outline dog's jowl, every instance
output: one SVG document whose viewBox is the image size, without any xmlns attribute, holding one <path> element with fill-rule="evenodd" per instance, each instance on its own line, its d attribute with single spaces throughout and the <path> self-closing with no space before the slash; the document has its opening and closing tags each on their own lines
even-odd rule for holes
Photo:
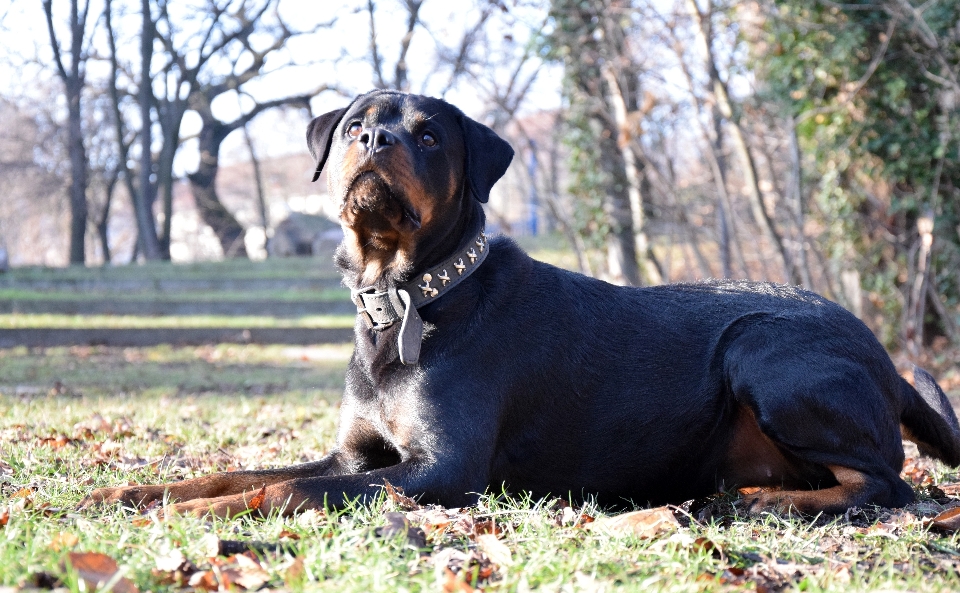
<svg viewBox="0 0 960 593">
<path fill-rule="evenodd" d="M 619 287 L 535 261 L 508 239 L 486 237 L 482 204 L 511 161 L 513 150 L 492 131 L 439 99 L 377 90 L 356 98 L 348 107 L 320 116 L 309 125 L 308 142 L 319 172 L 326 170 L 331 194 L 338 200 L 345 237 L 335 257 L 357 308 L 355 353 L 349 363 L 336 447 L 317 462 L 279 469 L 225 473 L 163 485 L 96 489 L 83 503 L 113 502 L 143 506 L 168 495 L 174 512 L 233 514 L 247 510 L 247 501 L 264 488 L 259 513 L 341 505 L 348 499 L 376 497 L 386 480 L 424 502 L 462 507 L 489 489 L 595 499 L 605 505 L 676 503 L 723 489 L 761 487 L 742 504 L 751 511 L 841 512 L 854 505 L 902 506 L 913 499 L 912 489 L 898 477 L 904 458 L 900 431 L 926 454 L 960 465 L 960 426 L 943 392 L 924 370 L 914 370 L 916 389 L 903 379 L 869 329 L 844 309 L 815 294 L 780 285 L 721 281 L 642 288 Z"/>
</svg>

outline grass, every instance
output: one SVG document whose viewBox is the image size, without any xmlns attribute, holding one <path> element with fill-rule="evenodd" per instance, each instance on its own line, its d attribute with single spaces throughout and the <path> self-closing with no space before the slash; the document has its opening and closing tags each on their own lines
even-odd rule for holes
<svg viewBox="0 0 960 593">
<path fill-rule="evenodd" d="M 163 293 L 152 288 L 139 292 L 118 293 L 114 291 L 78 290 L 44 291 L 8 288 L 4 289 L 0 288 L 0 301 L 101 301 L 108 300 L 114 302 L 178 302 L 182 301 L 209 302 L 224 302 L 272 301 L 295 302 L 340 301 L 349 300 L 350 294 L 348 289 L 335 288 L 316 290 L 253 290 L 241 291 L 219 290 L 197 291 L 179 291 L 175 293 Z"/>
<path fill-rule="evenodd" d="M 291 318 L 256 316 L 183 315 L 177 316 L 96 315 L 42 314 L 15 314 L 0 314 L 0 329 L 51 328 L 85 329 L 92 328 L 234 328 L 350 328 L 354 326 L 355 315 L 316 315 Z"/>
<path fill-rule="evenodd" d="M 487 495 L 477 507 L 445 511 L 435 509 L 408 514 L 426 530 L 426 548 L 414 549 L 405 537 L 379 537 L 376 529 L 388 522 L 398 503 L 388 499 L 340 513 L 307 513 L 294 518 L 240 519 L 210 522 L 192 518 L 157 519 L 117 508 L 76 513 L 75 504 L 93 487 L 189 478 L 212 471 L 285 465 L 315 458 L 331 447 L 349 347 L 301 348 L 225 345 L 195 348 L 69 348 L 0 350 L 0 588 L 59 584 L 73 591 L 90 590 L 67 561 L 68 553 L 97 552 L 110 556 L 141 591 L 179 591 L 189 578 L 215 589 L 218 578 L 295 591 L 467 591 L 475 587 L 490 591 L 875 591 L 943 591 L 960 589 L 960 535 L 934 533 L 916 517 L 934 515 L 945 507 L 925 490 L 906 514 L 866 508 L 840 518 L 744 518 L 724 496 L 688 504 L 676 513 L 681 526 L 651 538 L 584 528 L 587 518 L 602 518 L 603 512 L 589 505 L 570 509 L 563 501 Z M 209 557 L 217 539 L 283 543 L 284 549 L 251 556 Z M 920 460 L 906 474 L 920 482 L 946 483 L 958 478 L 942 466 Z M 424 519 L 432 513 L 448 517 L 448 524 Z M 492 544 L 489 520 L 496 525 Z"/>
<path fill-rule="evenodd" d="M 231 259 L 221 261 L 178 264 L 167 262 L 147 262 L 136 265 L 94 267 L 72 266 L 64 268 L 30 267 L 12 268 L 0 278 L 0 284 L 13 285 L 22 280 L 79 280 L 102 279 L 126 280 L 195 279 L 205 280 L 216 279 L 263 279 L 306 278 L 339 280 L 339 276 L 334 267 L 330 256 L 306 258 L 280 258 L 258 261 Z"/>
</svg>

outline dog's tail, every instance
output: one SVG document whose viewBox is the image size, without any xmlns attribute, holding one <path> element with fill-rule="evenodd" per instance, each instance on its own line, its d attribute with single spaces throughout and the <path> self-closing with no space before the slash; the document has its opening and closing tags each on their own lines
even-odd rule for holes
<svg viewBox="0 0 960 593">
<path fill-rule="evenodd" d="M 919 450 L 922 454 L 939 459 L 952 466 L 960 466 L 960 426 L 955 413 L 945 394 L 930 374 L 916 365 L 913 372 L 916 389 L 904 379 L 900 378 L 905 405 L 901 417 L 903 437 L 917 444 Z"/>
</svg>

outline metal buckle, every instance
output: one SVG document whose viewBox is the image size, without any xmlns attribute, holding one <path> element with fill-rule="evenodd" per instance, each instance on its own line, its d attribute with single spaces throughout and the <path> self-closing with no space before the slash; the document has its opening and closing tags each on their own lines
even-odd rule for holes
<svg viewBox="0 0 960 593">
<path fill-rule="evenodd" d="M 370 329 L 381 331 L 393 325 L 402 319 L 402 315 L 397 311 L 388 292 L 377 292 L 373 286 L 356 292 L 353 300 L 358 309 L 358 313 L 364 320 Z"/>
</svg>

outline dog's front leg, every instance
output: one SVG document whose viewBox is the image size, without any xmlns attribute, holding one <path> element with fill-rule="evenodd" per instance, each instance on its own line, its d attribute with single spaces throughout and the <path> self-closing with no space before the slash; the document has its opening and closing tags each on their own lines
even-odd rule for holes
<svg viewBox="0 0 960 593">
<path fill-rule="evenodd" d="M 420 496 L 421 501 L 438 503 L 450 506 L 462 506 L 474 503 L 478 493 L 482 493 L 486 486 L 486 482 L 477 475 L 468 478 L 469 472 L 459 471 L 434 462 L 426 464 L 423 460 L 411 459 L 392 466 L 362 473 L 333 476 L 301 477 L 268 485 L 262 490 L 263 498 L 256 504 L 256 511 L 263 516 L 276 512 L 287 515 L 308 509 L 342 508 L 351 501 L 358 499 L 362 502 L 371 502 L 382 492 L 386 480 L 409 495 Z M 252 491 L 230 496 L 187 501 L 168 507 L 168 512 L 201 516 L 209 514 L 225 518 L 237 515 L 251 508 L 253 499 L 260 492 Z"/>
<path fill-rule="evenodd" d="M 93 491 L 80 502 L 79 508 L 84 509 L 102 503 L 118 503 L 135 508 L 141 508 L 157 501 L 162 501 L 165 495 L 171 501 L 187 501 L 195 499 L 211 499 L 232 495 L 241 495 L 249 490 L 255 493 L 265 486 L 309 477 L 330 475 L 347 471 L 342 453 L 337 449 L 318 461 L 276 469 L 242 471 L 217 473 L 178 482 L 154 485 L 140 485 L 100 488 Z"/>
</svg>

